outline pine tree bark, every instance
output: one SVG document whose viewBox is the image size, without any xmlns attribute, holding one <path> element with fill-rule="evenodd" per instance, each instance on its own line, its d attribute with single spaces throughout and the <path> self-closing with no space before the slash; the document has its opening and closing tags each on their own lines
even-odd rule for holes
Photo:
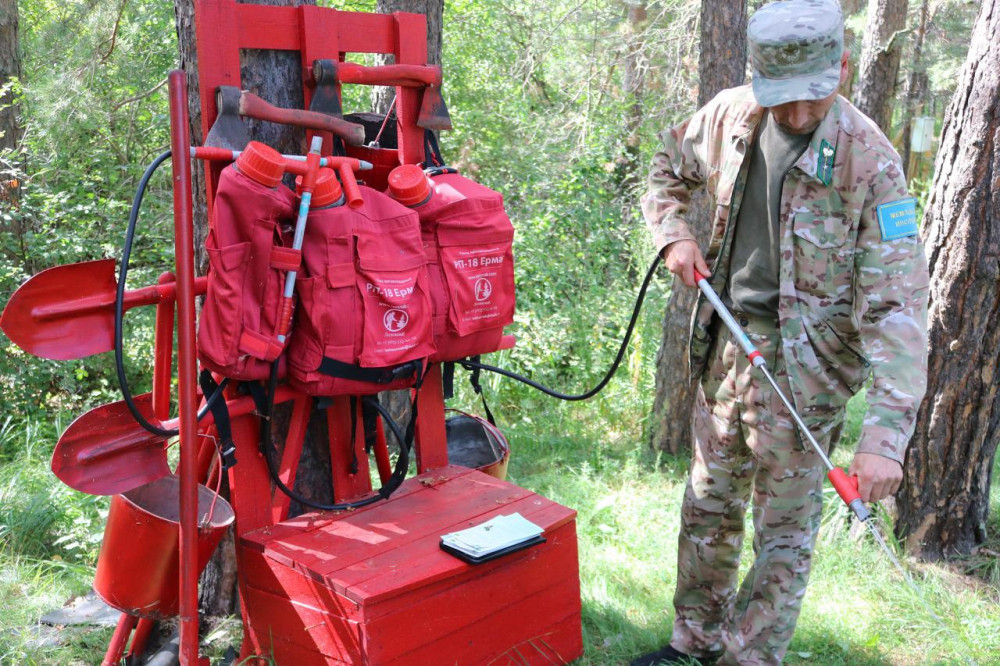
<svg viewBox="0 0 1000 666">
<path fill-rule="evenodd" d="M 616 164 L 616 171 L 618 186 L 618 198 L 622 206 L 623 220 L 627 223 L 635 213 L 637 198 L 637 189 L 640 184 L 640 132 L 644 115 L 644 100 L 647 65 L 644 58 L 645 34 L 649 23 L 646 2 L 624 2 L 624 9 L 627 19 L 627 32 L 625 38 L 625 55 L 623 63 L 623 89 L 629 100 L 624 117 L 624 146 Z"/>
<path fill-rule="evenodd" d="M 691 417 L 695 390 L 690 381 L 688 363 L 688 335 L 690 318 L 697 296 L 696 290 L 688 288 L 675 279 L 663 321 L 663 337 L 656 361 L 655 394 L 651 417 L 650 443 L 652 447 L 674 453 L 691 449 Z M 748 15 L 746 0 L 722 3 L 703 0 L 701 11 L 701 54 L 699 66 L 700 81 L 698 103 L 701 107 L 725 88 L 741 85 L 745 81 L 746 59 L 746 34 Z M 704 250 L 710 234 L 709 200 L 700 190 L 692 200 L 686 220 Z"/>
<path fill-rule="evenodd" d="M 241 54 L 241 81 L 243 89 L 250 90 L 275 106 L 302 109 L 304 104 L 299 57 L 297 52 L 248 50 Z M 307 498 L 326 503 L 333 501 L 325 412 L 317 410 L 313 412 L 294 489 Z M 211 615 L 226 615 L 237 611 L 237 592 L 235 572 L 235 549 L 230 542 L 231 533 L 207 566 L 202 578 L 200 605 L 204 613 Z M 188 89 L 191 139 L 196 146 L 202 144 L 201 119 L 194 17 L 195 0 L 175 0 L 175 12 L 181 65 L 186 74 Z M 283 153 L 302 155 L 305 151 L 305 133 L 303 129 L 247 119 L 247 128 L 251 139 L 263 142 Z M 208 229 L 203 164 L 196 159 L 192 175 L 193 181 L 196 249 L 200 274 L 207 271 L 207 258 L 204 253 L 204 241 Z M 272 422 L 274 446 L 281 452 L 291 410 L 290 405 L 278 406 Z M 253 4 L 276 6 L 316 5 L 315 0 L 256 0 Z"/>
<path fill-rule="evenodd" d="M 967 553 L 985 540 L 992 466 L 1000 436 L 1000 218 L 1000 46 L 1000 0 L 985 0 L 974 28 L 970 48 L 954 96 L 946 113 L 930 196 L 923 221 L 923 234 L 931 271 L 929 319 L 929 383 L 904 466 L 904 483 L 897 496 L 900 512 L 896 528 L 909 553 L 931 560 Z"/>
<path fill-rule="evenodd" d="M 908 0 L 870 0 L 868 8 L 868 24 L 863 41 L 858 85 L 855 91 L 855 103 L 859 109 L 875 122 L 886 134 L 890 134 L 893 108 L 899 67 L 901 48 L 906 23 Z"/>
<path fill-rule="evenodd" d="M 23 132 L 19 117 L 19 106 L 16 102 L 13 86 L 15 80 L 20 81 L 22 74 L 18 32 L 19 18 L 17 0 L 0 0 L 0 153 L 9 166 L 0 161 L 0 202 L 16 205 L 19 198 L 19 180 L 13 173 L 20 170 L 20 145 Z"/>
</svg>

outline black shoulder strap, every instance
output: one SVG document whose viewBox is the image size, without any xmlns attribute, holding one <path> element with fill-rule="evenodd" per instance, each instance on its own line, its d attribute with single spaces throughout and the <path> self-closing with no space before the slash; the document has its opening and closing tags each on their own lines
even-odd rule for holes
<svg viewBox="0 0 1000 666">
<path fill-rule="evenodd" d="M 231 421 L 226 401 L 220 397 L 210 404 L 210 410 L 213 415 L 218 435 L 217 445 L 221 461 L 222 469 L 227 470 L 238 462 L 235 457 L 236 449 L 232 436 Z M 206 369 L 199 374 L 199 382 L 204 396 L 208 397 L 214 394 L 219 388 L 210 371 Z"/>
<path fill-rule="evenodd" d="M 487 403 L 480 380 L 481 370 L 479 367 L 475 367 L 471 371 L 469 380 L 474 392 L 480 396 L 487 419 L 491 425 L 496 426 L 495 418 Z M 476 363 L 480 363 L 481 357 L 477 355 L 470 359 Z"/>
</svg>

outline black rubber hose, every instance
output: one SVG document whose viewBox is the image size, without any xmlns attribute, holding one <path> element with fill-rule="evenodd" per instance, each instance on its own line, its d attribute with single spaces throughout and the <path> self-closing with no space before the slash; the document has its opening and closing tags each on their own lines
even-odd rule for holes
<svg viewBox="0 0 1000 666">
<path fill-rule="evenodd" d="M 323 504 L 305 498 L 283 483 L 280 477 L 274 461 L 270 430 L 270 417 L 273 413 L 275 388 L 277 383 L 277 360 L 272 365 L 271 378 L 269 382 L 267 398 L 267 418 L 261 418 L 261 441 L 265 460 L 272 480 L 280 491 L 293 500 L 304 506 L 323 511 L 344 511 L 360 508 L 388 498 L 395 489 L 402 483 L 409 465 L 409 448 L 399 427 L 386 408 L 375 399 L 369 402 L 385 420 L 400 446 L 400 452 L 392 475 L 385 485 L 369 497 L 352 502 L 333 504 Z"/>
<path fill-rule="evenodd" d="M 550 396 L 567 401 L 577 401 L 589 399 L 601 391 L 617 371 L 626 351 L 635 327 L 648 288 L 654 274 L 661 261 L 661 257 L 657 255 L 647 272 L 638 294 L 637 298 L 626 333 L 613 363 L 602 380 L 593 389 L 581 394 L 571 395 L 562 393 L 549 388 L 517 373 L 494 366 L 466 359 L 458 362 L 466 369 L 480 369 L 496 373 L 517 380 Z"/>
<path fill-rule="evenodd" d="M 125 374 L 123 351 L 124 294 L 137 221 L 143 198 L 150 179 L 161 164 L 171 157 L 171 150 L 161 154 L 148 166 L 139 183 L 130 213 L 123 248 L 120 274 L 117 286 L 114 313 L 114 346 L 117 377 L 124 402 L 135 419 L 144 429 L 157 436 L 170 437 L 179 435 L 179 430 L 162 428 L 148 421 L 136 405 Z M 212 405 L 220 398 L 229 379 L 224 379 L 219 385 L 218 389 L 209 397 L 205 405 L 197 415 L 199 422 L 209 412 Z"/>
</svg>

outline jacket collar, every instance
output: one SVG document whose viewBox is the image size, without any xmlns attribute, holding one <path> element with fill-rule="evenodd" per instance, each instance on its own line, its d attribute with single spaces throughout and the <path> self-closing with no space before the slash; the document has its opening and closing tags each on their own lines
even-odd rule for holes
<svg viewBox="0 0 1000 666">
<path fill-rule="evenodd" d="M 798 169 L 811 180 L 825 185 L 818 175 L 818 167 L 823 156 L 821 150 L 824 142 L 834 150 L 834 160 L 836 154 L 840 125 L 841 109 L 840 99 L 838 95 L 828 112 L 815 131 L 807 148 L 793 166 Z"/>
<path fill-rule="evenodd" d="M 841 103 L 838 95 L 828 112 L 814 132 L 807 148 L 793 166 L 798 169 L 808 178 L 818 183 L 823 184 L 822 180 L 817 175 L 819 163 L 822 156 L 821 147 L 824 141 L 836 151 L 840 127 Z M 739 118 L 734 124 L 731 134 L 731 138 L 734 142 L 740 139 L 751 140 L 763 117 L 765 109 L 759 105 L 753 104 L 747 113 Z"/>
</svg>

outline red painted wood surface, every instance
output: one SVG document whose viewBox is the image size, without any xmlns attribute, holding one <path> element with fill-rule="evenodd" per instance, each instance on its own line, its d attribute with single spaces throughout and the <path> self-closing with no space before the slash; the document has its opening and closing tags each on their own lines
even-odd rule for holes
<svg viewBox="0 0 1000 666">
<path fill-rule="evenodd" d="M 303 395 L 294 401 L 288 432 L 286 436 L 278 476 L 288 488 L 294 488 L 297 470 L 307 432 L 313 401 L 311 397 Z M 272 507 L 273 522 L 278 522 L 287 518 L 291 499 L 282 492 L 275 492 Z"/>
<path fill-rule="evenodd" d="M 415 664 L 420 663 L 565 663 L 582 655 L 577 544 L 573 511 L 523 489 L 472 470 L 451 466 L 407 480 L 391 500 L 353 512 L 307 515 L 247 534 L 240 539 L 241 563 L 247 586 L 244 590 L 254 644 L 265 654 L 273 652 L 279 663 Z M 546 543 L 479 565 L 469 565 L 439 549 L 440 535 L 516 511 L 545 529 Z"/>
</svg>

